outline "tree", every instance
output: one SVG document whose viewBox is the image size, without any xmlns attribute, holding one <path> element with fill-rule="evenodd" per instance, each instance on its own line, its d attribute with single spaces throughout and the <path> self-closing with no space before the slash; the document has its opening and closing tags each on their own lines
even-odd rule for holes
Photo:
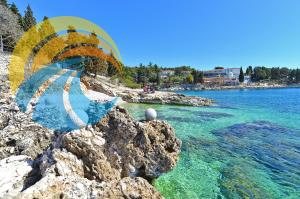
<svg viewBox="0 0 300 199">
<path fill-rule="evenodd" d="M 265 67 L 255 67 L 254 70 L 254 72 L 252 76 L 252 80 L 257 81 L 263 80 L 267 78 L 267 74 L 264 68 Z"/>
<path fill-rule="evenodd" d="M 248 68 L 246 70 L 246 74 L 250 76 L 254 73 L 253 72 L 252 66 L 248 66 Z"/>
<path fill-rule="evenodd" d="M 54 28 L 50 22 L 48 18 L 48 17 L 45 16 L 43 19 L 43 21 L 38 31 L 39 31 L 40 37 L 44 39 L 48 37 L 50 38 L 47 39 L 51 40 L 49 39 L 53 38 L 57 36 L 57 34 Z M 50 37 L 49 36 L 50 34 Z"/>
<path fill-rule="evenodd" d="M 297 69 L 296 72 L 296 78 L 295 79 L 296 83 L 300 83 L 300 69 Z"/>
<path fill-rule="evenodd" d="M 19 25 L 23 28 L 23 19 L 20 13 L 18 8 L 17 7 L 15 3 L 12 3 L 10 7 L 10 9 L 14 14 L 18 16 Z"/>
<path fill-rule="evenodd" d="M 187 83 L 192 84 L 194 81 L 193 75 L 191 74 L 189 74 L 186 79 Z"/>
<path fill-rule="evenodd" d="M 272 68 L 271 71 L 271 79 L 274 80 L 279 80 L 280 78 L 280 69 L 278 68 Z"/>
<path fill-rule="evenodd" d="M 107 72 L 108 76 L 112 77 L 113 76 L 116 74 L 117 74 L 117 69 L 116 68 L 112 63 L 108 62 Z M 109 56 L 110 56 L 114 59 L 115 59 L 114 54 L 113 56 L 112 50 L 110 54 Z"/>
<path fill-rule="evenodd" d="M 244 73 L 242 67 L 240 68 L 239 81 L 241 83 L 245 82 L 244 81 Z"/>
<path fill-rule="evenodd" d="M 290 83 L 293 83 L 296 79 L 296 69 L 291 69 L 289 73 L 289 78 L 288 78 Z"/>
<path fill-rule="evenodd" d="M 9 9 L 6 7 L 2 5 L 0 5 L 0 50 L 1 52 L 6 51 L 11 51 L 22 34 L 23 33 L 20 26 L 18 21 L 18 17 Z"/>
<path fill-rule="evenodd" d="M 289 69 L 285 67 L 281 68 L 280 69 L 280 79 L 285 80 L 289 79 L 288 78 L 289 73 Z"/>
<path fill-rule="evenodd" d="M 0 5 L 1 5 L 8 8 L 8 5 L 7 0 L 0 0 Z"/>
<path fill-rule="evenodd" d="M 203 84 L 204 82 L 204 74 L 201 70 L 201 72 L 199 72 L 199 77 L 198 75 L 199 81 L 199 83 Z"/>
<path fill-rule="evenodd" d="M 158 86 L 161 84 L 161 79 L 160 74 L 161 70 L 156 63 L 154 66 L 154 68 L 156 75 L 156 82 Z"/>
<path fill-rule="evenodd" d="M 30 6 L 28 5 L 26 9 L 25 14 L 23 19 L 23 23 L 24 31 L 28 31 L 31 27 L 36 25 L 36 20 L 33 14 L 33 12 Z"/>
<path fill-rule="evenodd" d="M 193 77 L 193 83 L 195 84 L 200 83 L 204 83 L 204 76 L 203 72 L 195 70 L 194 68 L 191 73 L 191 74 Z"/>
<path fill-rule="evenodd" d="M 191 73 L 191 74 L 193 77 L 193 83 L 196 84 L 198 83 L 198 71 L 194 69 L 193 69 Z"/>
</svg>

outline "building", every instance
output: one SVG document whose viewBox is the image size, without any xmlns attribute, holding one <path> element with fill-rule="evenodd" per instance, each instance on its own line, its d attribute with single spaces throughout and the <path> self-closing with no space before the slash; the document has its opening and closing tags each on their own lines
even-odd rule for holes
<svg viewBox="0 0 300 199">
<path fill-rule="evenodd" d="M 229 85 L 238 84 L 239 82 L 239 80 L 240 68 L 226 68 L 222 67 L 218 66 L 220 67 L 215 67 L 213 70 L 203 71 L 204 77 L 205 82 L 208 83 L 224 84 Z"/>
<path fill-rule="evenodd" d="M 161 78 L 166 79 L 164 78 L 169 78 L 169 77 L 174 75 L 175 73 L 175 71 L 173 70 L 166 69 L 168 70 L 162 70 L 160 74 Z"/>
</svg>

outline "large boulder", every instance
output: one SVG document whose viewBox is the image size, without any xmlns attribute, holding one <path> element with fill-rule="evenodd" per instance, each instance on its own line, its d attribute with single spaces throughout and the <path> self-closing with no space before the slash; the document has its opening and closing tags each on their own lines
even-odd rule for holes
<svg viewBox="0 0 300 199">
<path fill-rule="evenodd" d="M 34 159 L 28 156 L 20 159 L 14 164 L 13 168 L 19 165 L 22 170 L 21 175 L 8 181 L 9 185 L 2 193 L 3 198 L 31 199 L 36 198 L 73 198 L 77 199 L 86 198 L 163 198 L 151 184 L 152 180 L 169 171 L 175 166 L 179 156 L 181 142 L 175 136 L 173 128 L 165 122 L 161 121 L 139 122 L 130 117 L 126 110 L 120 107 L 116 107 L 96 125 L 66 133 L 56 134 L 55 139 L 47 149 L 45 149 L 42 155 Z M 9 168 L 11 161 L 4 160 L 0 165 L 0 171 Z"/>
<path fill-rule="evenodd" d="M 122 169 L 122 176 L 129 176 L 142 177 L 151 181 L 151 180 L 172 169 L 176 165 L 179 155 L 181 143 L 175 136 L 174 130 L 170 125 L 163 121 L 159 121 L 139 122 L 130 117 L 126 110 L 118 107 L 112 111 L 96 125 L 96 130 L 103 132 L 103 136 L 106 141 L 105 146 L 105 153 L 109 160 L 116 169 Z"/>
</svg>

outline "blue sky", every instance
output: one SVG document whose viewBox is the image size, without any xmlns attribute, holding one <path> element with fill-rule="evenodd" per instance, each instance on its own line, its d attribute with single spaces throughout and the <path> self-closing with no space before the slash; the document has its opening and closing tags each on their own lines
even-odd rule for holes
<svg viewBox="0 0 300 199">
<path fill-rule="evenodd" d="M 252 65 L 300 67 L 300 0 L 294 0 L 177 0 L 87 0 L 83 1 L 65 0 L 14 0 L 23 14 L 25 7 L 30 4 L 38 21 L 42 20 L 44 15 L 49 17 L 62 16 L 78 16 L 92 21 L 108 32 L 118 46 L 125 64 L 130 65 L 153 62 L 163 66 L 172 66 L 189 65 L 201 69 L 208 69 L 218 65 L 228 67 L 236 67 Z"/>
</svg>

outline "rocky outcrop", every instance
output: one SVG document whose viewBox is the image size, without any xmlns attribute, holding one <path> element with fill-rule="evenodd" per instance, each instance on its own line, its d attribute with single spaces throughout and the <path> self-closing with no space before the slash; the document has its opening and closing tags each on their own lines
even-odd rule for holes
<svg viewBox="0 0 300 199">
<path fill-rule="evenodd" d="M 12 155 L 25 155 L 29 156 L 34 159 L 43 153 L 46 148 L 53 142 L 54 134 L 52 130 L 47 129 L 32 121 L 31 120 L 29 114 L 21 112 L 20 111 L 17 105 L 14 101 L 14 99 L 7 94 L 5 96 L 2 92 L 2 99 L 0 99 L 0 158 L 2 159 L 8 157 Z"/>
<path fill-rule="evenodd" d="M 167 172 L 175 166 L 180 152 L 180 142 L 175 136 L 173 128 L 163 121 L 139 122 L 130 117 L 124 108 L 116 107 L 104 118 L 97 125 L 87 127 L 87 128 L 57 135 L 54 142 L 47 149 L 42 155 L 34 160 L 28 156 L 12 156 L 13 162 L 9 158 L 1 161 L 0 166 L 0 170 L 6 169 L 12 167 L 10 174 L 5 179 L 13 179 L 0 192 L 4 198 L 120 198 L 162 198 L 158 192 L 151 186 L 151 181 L 159 176 L 163 173 Z M 21 175 L 16 175 L 16 173 L 19 167 L 21 170 Z"/>
<path fill-rule="evenodd" d="M 107 78 L 98 76 L 97 78 L 92 78 L 88 76 L 82 77 L 82 82 L 89 88 L 96 91 L 104 93 L 110 96 L 115 96 L 122 97 L 123 100 L 130 103 L 136 103 L 159 104 L 183 105 L 190 106 L 209 106 L 214 102 L 210 99 L 200 97 L 188 96 L 182 94 L 178 94 L 173 92 L 165 92 L 157 91 L 154 93 L 145 94 L 142 89 L 133 89 L 127 88 L 121 85 L 116 85 L 111 82 L 111 84 Z"/>
<path fill-rule="evenodd" d="M 61 133 L 44 128 L 31 120 L 30 110 L 25 113 L 20 111 L 14 99 L 8 92 L 7 75 L 3 75 L 1 79 L 0 86 L 6 89 L 1 93 L 0 108 L 0 198 L 32 199 L 37 198 L 76 198 L 163 198 L 151 184 L 152 180 L 169 171 L 175 166 L 178 159 L 181 143 L 175 136 L 174 129 L 164 121 L 137 121 L 130 117 L 126 110 L 120 107 L 115 107 L 100 121 L 95 126 L 88 126 L 82 129 Z M 4 69 L 2 61 L 0 65 L 0 70 Z"/>
<path fill-rule="evenodd" d="M 54 131 L 44 128 L 38 124 L 32 121 L 30 116 L 30 112 L 26 113 L 21 112 L 15 100 L 9 91 L 9 84 L 7 74 L 7 67 L 8 61 L 2 61 L 7 60 L 10 56 L 0 56 L 0 86 L 1 90 L 0 95 L 0 159 L 6 158 L 13 155 L 25 155 L 29 156 L 34 159 L 43 153 L 48 146 L 52 143 L 54 136 Z"/>
<path fill-rule="evenodd" d="M 208 106 L 212 104 L 214 102 L 211 100 L 206 98 L 190 96 L 186 96 L 186 95 L 169 92 L 157 92 L 154 94 L 146 94 L 140 93 L 137 95 L 128 94 L 123 96 L 123 99 L 128 102 L 133 103 L 157 104 L 165 104 L 175 105 L 196 106 Z"/>
<path fill-rule="evenodd" d="M 33 161 L 27 156 L 19 155 L 21 156 L 12 156 L 8 158 L 2 159 L 0 162 L 0 198 L 6 198 L 3 196 L 7 195 L 14 196 L 18 193 L 22 191 L 26 181 L 27 176 L 29 176 L 29 175 L 32 170 Z"/>
</svg>

